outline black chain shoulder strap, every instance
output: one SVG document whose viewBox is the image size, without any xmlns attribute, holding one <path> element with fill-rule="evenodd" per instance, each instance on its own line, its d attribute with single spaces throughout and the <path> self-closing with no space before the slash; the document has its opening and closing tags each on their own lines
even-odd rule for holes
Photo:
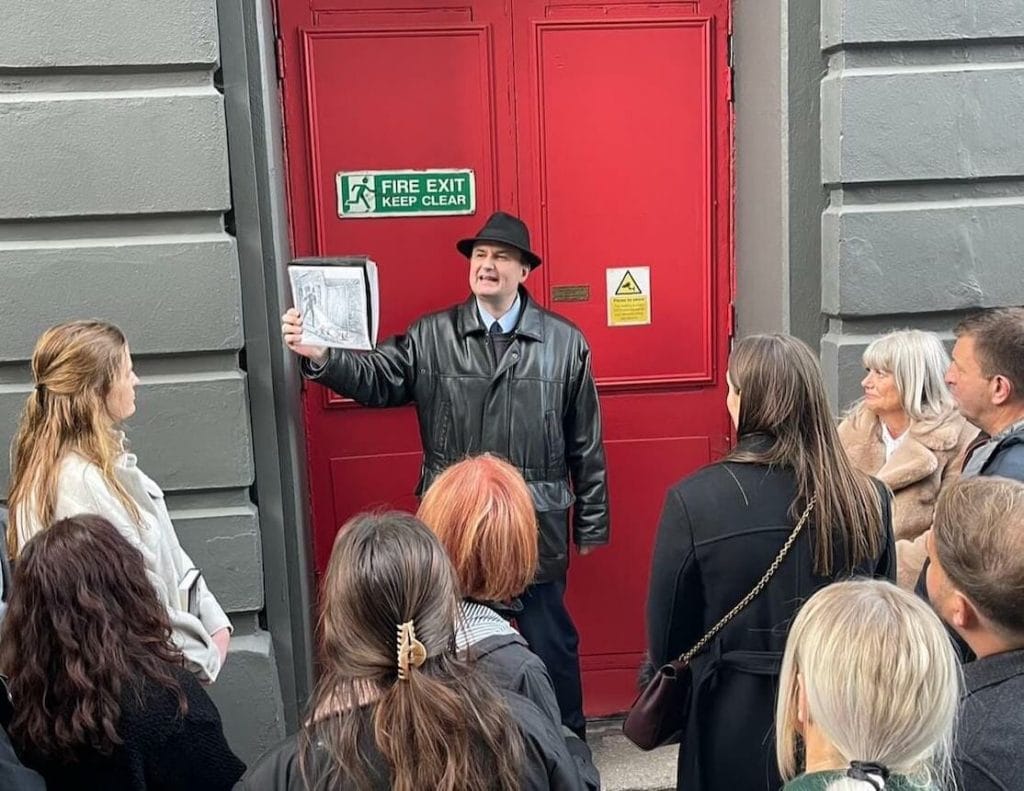
<svg viewBox="0 0 1024 791">
<path fill-rule="evenodd" d="M 740 612 L 755 598 L 759 595 L 782 563 L 807 522 L 816 502 L 816 495 L 811 497 L 805 509 L 790 535 L 765 573 L 751 591 L 736 605 L 717 622 L 691 649 L 680 656 L 679 661 L 688 664 L 724 626 Z"/>
</svg>

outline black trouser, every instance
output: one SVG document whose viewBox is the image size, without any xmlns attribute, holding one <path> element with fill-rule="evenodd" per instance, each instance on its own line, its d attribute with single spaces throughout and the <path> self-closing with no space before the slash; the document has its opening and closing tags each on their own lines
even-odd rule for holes
<svg viewBox="0 0 1024 791">
<path fill-rule="evenodd" d="M 558 580 L 531 585 L 521 597 L 523 609 L 516 617 L 517 624 L 522 635 L 545 664 L 552 681 L 561 713 L 562 723 L 582 739 L 586 737 L 586 724 L 583 712 L 578 643 L 578 633 L 564 602 L 565 576 Z"/>
</svg>

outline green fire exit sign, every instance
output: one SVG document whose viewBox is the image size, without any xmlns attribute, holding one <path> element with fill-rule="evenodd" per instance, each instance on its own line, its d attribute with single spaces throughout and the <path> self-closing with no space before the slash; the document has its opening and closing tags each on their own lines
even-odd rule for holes
<svg viewBox="0 0 1024 791">
<path fill-rule="evenodd" d="M 436 170 L 399 170 L 339 172 L 336 177 L 339 218 L 363 218 L 409 216 L 465 215 L 475 213 L 475 186 L 474 171 L 467 169 L 440 169 Z"/>
</svg>

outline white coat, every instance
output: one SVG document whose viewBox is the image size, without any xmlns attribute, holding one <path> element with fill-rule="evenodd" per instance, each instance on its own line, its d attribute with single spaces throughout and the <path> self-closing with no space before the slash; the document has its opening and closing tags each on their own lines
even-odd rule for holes
<svg viewBox="0 0 1024 791">
<path fill-rule="evenodd" d="M 71 451 L 62 459 L 58 476 L 54 521 L 82 514 L 95 514 L 108 519 L 143 556 L 148 577 L 159 599 L 167 609 L 172 629 L 172 641 L 183 653 L 187 667 L 202 681 L 209 683 L 216 679 L 221 667 L 220 655 L 210 636 L 224 627 L 231 628 L 230 621 L 201 578 L 199 585 L 198 619 L 182 607 L 179 583 L 194 564 L 180 545 L 164 501 L 162 489 L 139 469 L 135 454 L 123 452 L 115 467 L 115 475 L 139 510 L 142 525 L 136 525 L 128 512 L 105 481 L 100 468 L 77 453 Z M 23 508 L 17 518 L 19 546 L 21 546 L 44 528 L 34 514 L 28 514 Z"/>
</svg>

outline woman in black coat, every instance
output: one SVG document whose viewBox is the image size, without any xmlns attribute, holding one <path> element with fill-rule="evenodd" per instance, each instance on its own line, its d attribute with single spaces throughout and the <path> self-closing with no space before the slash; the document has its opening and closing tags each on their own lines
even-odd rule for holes
<svg viewBox="0 0 1024 791">
<path fill-rule="evenodd" d="M 311 788 L 338 791 L 463 791 L 582 791 L 581 779 L 558 726 L 527 699 L 511 691 L 501 691 L 483 675 L 453 654 L 458 604 L 456 577 L 445 551 L 434 535 L 414 516 L 395 512 L 354 516 L 338 533 L 324 579 L 321 630 L 321 675 L 301 731 L 262 757 L 241 782 L 238 791 L 306 791 Z"/>
<path fill-rule="evenodd" d="M 657 534 L 647 607 L 650 660 L 659 666 L 683 654 L 754 588 L 781 550 L 813 498 L 807 521 L 765 589 L 692 660 L 694 694 L 679 754 L 677 781 L 678 789 L 774 791 L 783 785 L 774 757 L 773 716 L 778 675 L 788 628 L 803 601 L 824 585 L 855 575 L 895 578 L 895 555 L 891 519 L 891 496 L 885 486 L 854 470 L 840 445 L 815 356 L 804 343 L 787 335 L 753 336 L 738 343 L 730 359 L 728 405 L 740 442 L 724 460 L 697 471 L 669 489 Z"/>
</svg>

